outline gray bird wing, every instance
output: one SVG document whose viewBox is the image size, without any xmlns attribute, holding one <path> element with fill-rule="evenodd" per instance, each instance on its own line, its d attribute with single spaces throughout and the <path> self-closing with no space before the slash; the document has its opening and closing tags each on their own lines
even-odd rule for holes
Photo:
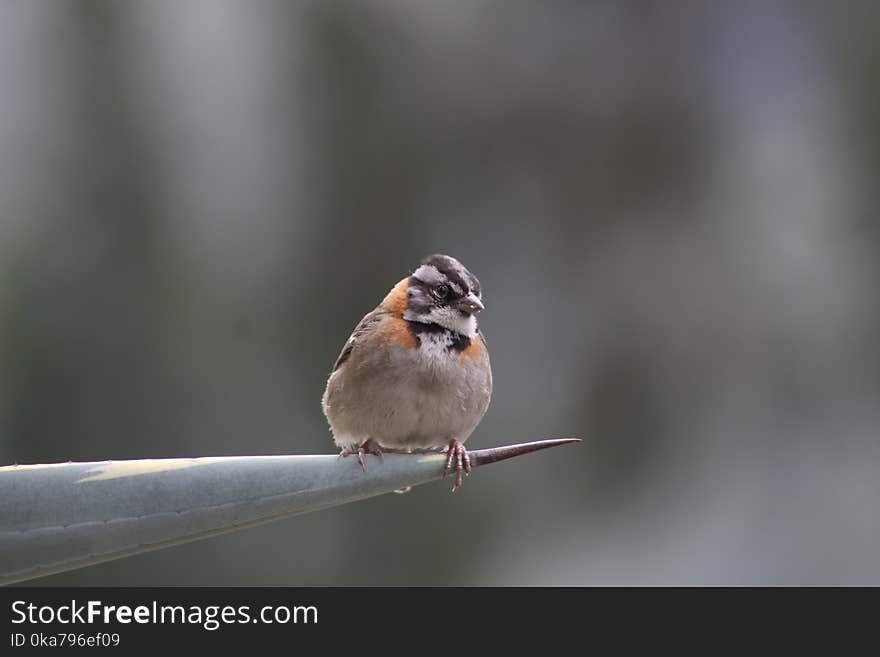
<svg viewBox="0 0 880 657">
<path fill-rule="evenodd" d="M 364 316 L 355 328 L 350 337 L 346 342 L 341 352 L 334 365 L 331 373 L 337 371 L 349 358 L 358 340 L 375 327 L 388 313 L 380 307 Z"/>
</svg>

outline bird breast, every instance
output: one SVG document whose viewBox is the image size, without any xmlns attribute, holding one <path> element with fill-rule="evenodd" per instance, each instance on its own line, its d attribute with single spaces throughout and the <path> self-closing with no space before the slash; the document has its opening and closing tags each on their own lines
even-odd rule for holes
<svg viewBox="0 0 880 657">
<path fill-rule="evenodd" d="M 488 405 L 492 386 L 490 365 L 485 350 L 469 355 L 451 348 L 452 334 L 443 333 L 421 335 L 417 348 L 408 348 L 392 345 L 364 356 L 357 364 L 350 362 L 334 375 L 339 381 L 331 381 L 332 391 L 328 387 L 329 399 L 328 417 L 335 434 L 343 433 L 361 440 L 372 436 L 387 448 L 425 448 L 442 446 L 452 438 L 464 441 L 478 424 Z"/>
</svg>

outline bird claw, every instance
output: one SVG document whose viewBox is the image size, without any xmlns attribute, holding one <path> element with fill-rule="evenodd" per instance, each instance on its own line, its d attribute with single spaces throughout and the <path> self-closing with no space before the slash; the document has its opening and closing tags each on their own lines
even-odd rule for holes
<svg viewBox="0 0 880 657">
<path fill-rule="evenodd" d="M 365 454 L 371 454 L 378 457 L 384 463 L 384 455 L 379 445 L 374 439 L 370 438 L 356 449 L 350 446 L 343 449 L 338 455 L 337 459 L 355 455 L 364 473 L 366 472 L 365 459 Z"/>
<path fill-rule="evenodd" d="M 448 452 L 443 477 L 444 478 L 450 473 L 453 468 L 453 460 L 455 460 L 455 471 L 456 475 L 452 491 L 455 492 L 462 484 L 462 474 L 469 475 L 472 468 L 471 461 L 468 453 L 463 444 L 456 439 L 451 439 L 449 443 Z"/>
</svg>

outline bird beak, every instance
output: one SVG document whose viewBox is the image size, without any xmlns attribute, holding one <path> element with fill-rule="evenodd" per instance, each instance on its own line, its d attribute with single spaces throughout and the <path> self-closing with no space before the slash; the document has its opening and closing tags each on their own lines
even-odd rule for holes
<svg viewBox="0 0 880 657">
<path fill-rule="evenodd" d="M 460 300 L 456 305 L 457 309 L 468 314 L 474 314 L 484 309 L 484 305 L 478 297 L 474 293 L 469 293 L 466 297 Z"/>
</svg>

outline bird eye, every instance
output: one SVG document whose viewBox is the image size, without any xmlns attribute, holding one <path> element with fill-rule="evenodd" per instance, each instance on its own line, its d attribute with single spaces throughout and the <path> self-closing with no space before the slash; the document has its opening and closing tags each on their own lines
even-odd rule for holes
<svg viewBox="0 0 880 657">
<path fill-rule="evenodd" d="M 449 294 L 449 288 L 446 284 L 441 284 L 434 289 L 434 294 L 437 299 L 442 300 L 447 298 Z"/>
</svg>

